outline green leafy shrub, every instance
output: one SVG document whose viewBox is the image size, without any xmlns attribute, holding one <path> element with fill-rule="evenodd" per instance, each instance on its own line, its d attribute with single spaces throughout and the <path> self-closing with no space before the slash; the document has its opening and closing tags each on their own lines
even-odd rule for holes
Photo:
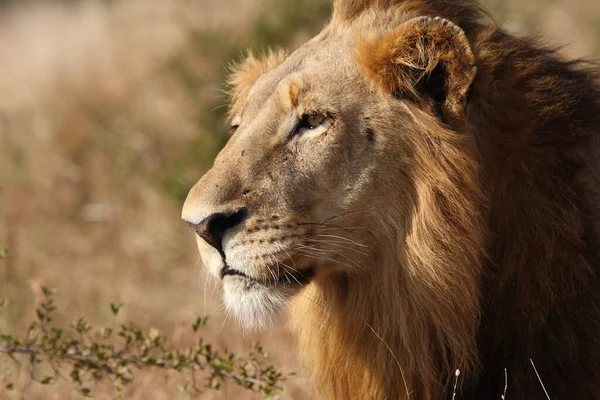
<svg viewBox="0 0 600 400">
<path fill-rule="evenodd" d="M 22 370 L 23 366 L 29 369 L 29 378 L 43 385 L 51 385 L 59 379 L 71 382 L 83 396 L 93 396 L 94 384 L 111 380 L 117 393 L 134 380 L 138 370 L 156 369 L 179 372 L 187 377 L 187 384 L 177 386 L 177 390 L 184 391 L 193 397 L 208 389 L 218 390 L 224 382 L 231 381 L 245 389 L 262 394 L 266 398 L 273 398 L 281 394 L 287 377 L 274 366 L 267 363 L 269 355 L 257 344 L 248 353 L 241 357 L 225 349 L 216 349 L 199 335 L 201 329 L 207 322 L 207 317 L 199 317 L 189 326 L 195 335 L 195 345 L 180 350 L 169 346 L 167 337 L 154 328 L 144 330 L 133 324 L 124 324 L 113 327 L 94 327 L 84 318 L 77 318 L 68 329 L 62 329 L 53 324 L 53 316 L 56 310 L 53 297 L 54 291 L 44 287 L 42 301 L 36 311 L 36 318 L 22 336 L 16 336 L 0 333 L 0 355 L 10 359 L 15 369 Z M 12 376 L 9 371 L 3 371 L 5 376 L 2 391 L 15 391 L 15 383 L 5 378 Z M 113 316 L 117 316 L 124 304 L 109 304 Z M 203 374 L 204 380 L 201 384 L 196 379 L 199 372 Z M 6 307 L 7 301 L 1 300 L 0 307 Z M 40 375 L 39 370 L 50 371 Z"/>
</svg>

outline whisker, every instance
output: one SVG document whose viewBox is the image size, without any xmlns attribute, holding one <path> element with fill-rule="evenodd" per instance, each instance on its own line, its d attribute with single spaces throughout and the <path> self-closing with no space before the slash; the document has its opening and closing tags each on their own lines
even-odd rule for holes
<svg viewBox="0 0 600 400">
<path fill-rule="evenodd" d="M 346 226 L 326 225 L 322 225 L 326 227 L 325 228 L 321 228 L 320 227 L 319 232 L 333 231 L 343 231 L 358 230 L 360 229 L 364 230 L 368 229 L 362 226 Z"/>
<path fill-rule="evenodd" d="M 271 258 L 275 261 L 275 263 L 277 266 L 278 271 L 278 275 L 280 275 L 281 266 L 274 254 L 270 254 Z M 285 272 L 284 271 L 283 276 L 288 279 L 288 283 L 292 283 L 291 282 L 289 279 L 289 277 L 287 277 Z M 275 279 L 274 282 L 277 282 L 278 280 L 279 279 Z"/>
<path fill-rule="evenodd" d="M 297 254 L 307 254 L 316 257 L 328 257 L 329 253 L 325 251 L 320 251 L 318 252 L 306 247 L 307 246 L 302 246 L 305 248 L 299 248 L 293 249 L 299 253 Z"/>
<path fill-rule="evenodd" d="M 357 267 L 358 269 L 362 270 L 366 269 L 361 265 L 357 262 L 346 255 L 338 251 L 331 249 L 335 254 L 342 257 Z"/>
<path fill-rule="evenodd" d="M 350 269 L 354 269 L 351 265 L 343 262 L 339 260 L 336 260 L 330 257 L 317 256 L 317 255 L 312 254 L 308 253 L 304 253 L 301 251 L 298 253 L 307 257 L 311 257 L 322 261 L 330 262 L 344 266 Z"/>
<path fill-rule="evenodd" d="M 217 291 L 219 287 L 219 281 L 213 277 L 211 277 L 210 281 L 212 282 L 211 295 L 214 296 L 217 294 Z"/>
<path fill-rule="evenodd" d="M 325 237 L 334 238 L 346 241 L 354 244 L 361 247 L 368 247 L 367 245 L 357 242 L 348 238 L 342 236 L 332 235 L 327 235 L 317 234 L 314 236 L 321 237 Z"/>
<path fill-rule="evenodd" d="M 333 221 L 338 220 L 344 217 L 360 214 L 365 214 L 370 211 L 374 209 L 375 208 L 372 208 L 368 209 L 363 209 L 359 211 L 347 212 L 341 214 L 335 215 L 321 222 L 303 222 L 296 224 L 299 225 L 310 225 L 335 226 L 329 222 Z"/>
<path fill-rule="evenodd" d="M 273 278 L 273 282 L 277 282 L 278 280 L 274 272 L 270 266 L 267 266 L 267 268 Z M 277 266 L 278 268 L 279 266 L 276 259 L 275 259 Z M 266 284 L 266 280 L 265 278 L 265 282 Z"/>
<path fill-rule="evenodd" d="M 363 256 L 366 262 L 367 261 L 372 265 L 376 265 L 371 255 L 363 251 L 337 243 L 319 240 L 314 240 L 310 242 L 321 244 L 324 250 L 328 250 L 335 253 L 340 255 L 349 260 L 350 260 L 349 255 L 343 253 L 342 251 L 352 251 Z M 364 268 L 361 264 L 360 268 Z"/>
<path fill-rule="evenodd" d="M 283 263 L 280 264 L 291 272 L 292 273 L 284 271 L 284 275 L 286 275 L 289 277 L 293 278 L 300 286 L 304 286 L 304 284 L 299 281 L 293 273 L 298 271 Z M 288 277 L 288 282 L 291 283 L 289 280 L 289 278 Z"/>
<path fill-rule="evenodd" d="M 304 240 L 313 243 L 321 243 L 338 247 L 345 250 L 349 250 L 354 251 L 367 257 L 369 256 L 369 254 L 363 251 L 357 249 L 351 246 L 348 246 L 348 244 L 344 242 L 334 241 L 331 240 L 313 239 L 308 238 Z"/>
<path fill-rule="evenodd" d="M 331 229 L 348 230 L 362 229 L 366 229 L 365 227 L 349 226 L 344 226 L 326 223 L 312 222 L 299 222 L 295 225 L 302 226 L 314 226 L 327 228 Z"/>
<path fill-rule="evenodd" d="M 279 244 L 278 243 L 276 247 L 285 252 L 287 256 L 294 265 L 294 268 L 296 268 L 296 266 L 295 262 L 283 245 Z"/>
<path fill-rule="evenodd" d="M 213 112 L 221 108 L 226 107 L 227 107 L 227 104 L 224 104 L 217 106 L 210 111 Z"/>
<path fill-rule="evenodd" d="M 203 303 L 203 315 L 206 316 L 207 296 L 208 282 L 208 278 L 206 275 L 206 270 L 204 267 L 203 271 L 204 279 L 204 284 Z"/>
<path fill-rule="evenodd" d="M 231 314 L 231 313 L 225 306 L 226 315 L 225 313 L 225 318 L 224 320 L 220 331 L 219 334 L 223 334 L 222 333 L 227 322 Z"/>
<path fill-rule="evenodd" d="M 342 257 L 347 260 L 360 270 L 364 270 L 365 268 L 354 260 L 342 253 L 332 248 L 325 248 L 327 249 L 321 251 L 328 251 Z M 348 264 L 344 264 L 347 266 L 351 268 L 352 267 Z M 321 255 L 325 255 L 323 254 L 318 254 Z M 323 244 L 322 241 L 321 244 Z"/>
<path fill-rule="evenodd" d="M 312 247 L 314 246 L 306 245 L 299 245 L 294 249 L 309 249 L 313 251 L 323 253 L 321 254 L 325 254 L 328 252 L 325 250 Z"/>
</svg>

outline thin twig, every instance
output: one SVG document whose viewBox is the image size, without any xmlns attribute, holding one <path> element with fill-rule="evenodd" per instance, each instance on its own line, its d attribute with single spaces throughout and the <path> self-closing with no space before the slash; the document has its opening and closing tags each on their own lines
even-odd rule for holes
<svg viewBox="0 0 600 400">
<path fill-rule="evenodd" d="M 506 400 L 507 386 L 508 385 L 507 380 L 507 368 L 504 369 L 505 381 L 504 390 L 503 394 L 501 398 L 502 400 Z"/>
<path fill-rule="evenodd" d="M 534 370 L 541 385 L 548 400 L 551 400 L 549 395 L 545 387 L 544 383 L 543 383 L 539 374 L 532 359 L 530 358 L 531 365 L 532 365 Z"/>
<path fill-rule="evenodd" d="M 393 357 L 398 366 L 401 373 L 401 377 L 402 377 L 405 388 L 407 394 L 407 398 L 410 398 L 410 394 L 407 382 L 405 378 L 404 372 L 397 358 L 390 347 L 389 346 L 381 336 L 373 329 L 371 325 L 367 323 L 367 325 L 375 335 L 386 347 Z"/>
<path fill-rule="evenodd" d="M 455 372 L 455 380 L 453 390 L 452 400 L 455 400 L 456 395 L 456 391 L 458 382 L 458 380 L 460 373 L 460 369 L 457 369 Z"/>
</svg>

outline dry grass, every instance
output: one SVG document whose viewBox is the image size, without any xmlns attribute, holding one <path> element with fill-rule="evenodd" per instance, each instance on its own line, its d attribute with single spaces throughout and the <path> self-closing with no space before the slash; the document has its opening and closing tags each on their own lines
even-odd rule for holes
<svg viewBox="0 0 600 400">
<path fill-rule="evenodd" d="M 326 18 L 326 7 L 308 9 L 306 16 L 296 8 L 274 7 L 265 0 L 188 1 L 184 0 L 89 0 L 62 5 L 52 2 L 32 1 L 0 10 L 0 224 L 0 246 L 10 247 L 9 258 L 0 262 L 0 298 L 9 298 L 13 304 L 0 318 L 0 331 L 19 331 L 31 319 L 42 284 L 58 288 L 57 301 L 66 324 L 82 314 L 100 325 L 111 319 L 109 302 L 127 303 L 119 318 L 155 327 L 171 335 L 175 344 L 186 344 L 185 326 L 199 314 L 211 316 L 205 336 L 216 344 L 239 350 L 258 339 L 273 351 L 276 361 L 288 371 L 296 368 L 290 339 L 280 327 L 266 334 L 243 337 L 235 322 L 225 322 L 219 301 L 200 275 L 194 240 L 179 218 L 181 199 L 189 185 L 208 167 L 223 139 L 218 134 L 223 109 L 211 110 L 225 101 L 221 85 L 225 64 L 245 46 L 259 47 L 285 38 L 284 43 L 299 43 Z M 552 44 L 573 44 L 564 51 L 569 54 L 589 56 L 600 51 L 600 4 L 593 0 L 542 1 L 490 1 L 493 14 L 515 31 L 545 33 Z M 152 399 L 177 398 L 176 379 L 145 372 L 125 394 L 125 398 Z M 26 398 L 63 399 L 77 396 L 66 385 L 60 384 L 51 391 L 35 384 L 27 389 Z M 294 24 L 261 17 L 269 5 L 273 14 L 288 13 L 287 17 L 315 23 L 296 34 Z M 289 385 L 287 397 L 306 398 L 301 377 Z M 239 398 L 240 393 L 229 387 L 220 392 L 208 392 L 205 398 Z M 0 383 L 4 368 L 0 360 Z M 10 395 L 0 390 L 0 399 Z"/>
</svg>

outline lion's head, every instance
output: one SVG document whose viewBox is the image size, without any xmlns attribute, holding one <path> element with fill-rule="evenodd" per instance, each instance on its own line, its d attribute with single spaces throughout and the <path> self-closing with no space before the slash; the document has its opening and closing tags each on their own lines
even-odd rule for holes
<svg viewBox="0 0 600 400">
<path fill-rule="evenodd" d="M 222 284 L 226 307 L 247 328 L 265 327 L 276 312 L 290 305 L 292 324 L 321 389 L 337 399 L 359 394 L 361 398 L 397 398 L 417 390 L 420 398 L 436 397 L 451 380 L 455 368 L 476 373 L 481 363 L 477 345 L 486 286 L 494 272 L 484 270 L 490 225 L 495 223 L 492 200 L 507 190 L 504 182 L 498 192 L 485 187 L 494 180 L 495 169 L 484 164 L 480 153 L 489 153 L 493 142 L 481 141 L 481 133 L 503 128 L 491 122 L 495 98 L 481 94 L 507 82 L 491 78 L 490 60 L 501 63 L 500 49 L 484 46 L 502 39 L 494 29 L 483 29 L 483 15 L 468 1 L 336 1 L 332 21 L 320 34 L 289 55 L 275 51 L 261 58 L 250 56 L 232 75 L 231 137 L 212 167 L 192 189 L 183 207 L 183 218 L 194 227 L 203 263 Z M 394 371 L 404 379 L 388 379 L 385 371 Z"/>
<path fill-rule="evenodd" d="M 446 184 L 447 170 L 431 170 L 422 163 L 447 146 L 457 152 L 444 160 L 445 166 L 461 172 L 461 180 L 475 180 L 476 168 L 468 161 L 471 156 L 469 139 L 456 134 L 439 119 L 442 113 L 453 119 L 463 111 L 467 92 L 475 73 L 473 58 L 462 30 L 447 20 L 426 18 L 406 19 L 396 30 L 383 33 L 379 29 L 368 32 L 369 20 L 359 26 L 332 26 L 288 57 L 276 53 L 259 62 L 252 56 L 233 76 L 235 101 L 231 113 L 231 139 L 216 159 L 213 168 L 192 188 L 184 207 L 183 218 L 197 228 L 199 249 L 206 265 L 215 276 L 223 281 L 227 306 L 246 326 L 263 326 L 272 313 L 309 282 L 331 279 L 341 276 L 384 275 L 378 268 L 385 256 L 409 235 L 417 235 L 421 203 L 427 201 L 424 185 L 434 185 L 439 192 Z M 447 95 L 426 86 L 447 78 L 443 70 L 447 65 L 461 75 Z M 417 35 L 426 35 L 421 49 L 415 47 Z M 433 52 L 427 58 L 419 59 L 421 50 Z M 422 84 L 424 93 L 415 92 L 414 84 Z"/>
</svg>

